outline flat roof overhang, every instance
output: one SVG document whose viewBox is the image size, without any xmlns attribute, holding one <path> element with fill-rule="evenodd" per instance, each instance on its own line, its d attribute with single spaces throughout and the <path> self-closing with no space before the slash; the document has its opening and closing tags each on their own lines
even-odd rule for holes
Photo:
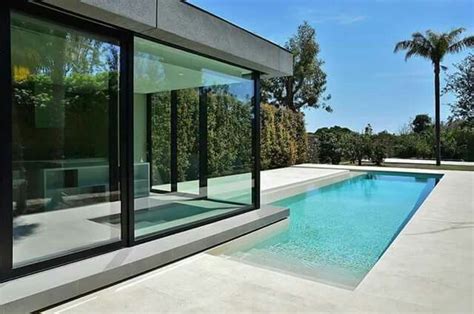
<svg viewBox="0 0 474 314">
<path fill-rule="evenodd" d="M 293 57 L 289 51 L 269 41 L 184 1 L 176 0 L 117 0 L 113 1 L 103 0 L 43 0 L 42 2 L 48 5 L 122 28 L 127 29 L 146 36 L 194 51 L 201 54 L 263 73 L 267 77 L 288 76 L 293 74 Z"/>
</svg>

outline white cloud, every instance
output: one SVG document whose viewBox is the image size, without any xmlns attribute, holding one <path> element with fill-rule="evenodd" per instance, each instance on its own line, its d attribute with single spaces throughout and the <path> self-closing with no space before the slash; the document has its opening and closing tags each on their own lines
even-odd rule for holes
<svg viewBox="0 0 474 314">
<path fill-rule="evenodd" d="M 318 24 L 327 23 L 333 23 L 341 25 L 349 25 L 361 22 L 367 19 L 369 16 L 358 14 L 353 14 L 345 12 L 330 12 L 327 10 L 322 10 L 304 7 L 299 7 L 294 10 L 296 13 L 296 17 L 301 20 L 307 20 L 310 22 Z"/>
<path fill-rule="evenodd" d="M 311 20 L 316 23 L 321 23 L 334 22 L 341 25 L 348 25 L 363 21 L 367 19 L 367 16 L 363 15 L 351 15 L 343 13 L 336 15 L 316 16 Z"/>
</svg>

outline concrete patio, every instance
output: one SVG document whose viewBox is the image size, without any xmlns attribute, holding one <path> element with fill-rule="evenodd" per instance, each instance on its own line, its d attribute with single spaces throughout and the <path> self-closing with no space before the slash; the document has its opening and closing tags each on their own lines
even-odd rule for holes
<svg viewBox="0 0 474 314">
<path fill-rule="evenodd" d="M 444 174 L 443 178 L 385 253 L 355 290 L 343 289 L 275 271 L 253 266 L 205 253 L 201 253 L 181 261 L 61 305 L 46 311 L 51 313 L 74 312 L 223 312 L 295 312 L 301 311 L 348 312 L 411 312 L 472 313 L 474 289 L 474 212 L 473 194 L 474 173 L 457 171 L 437 171 L 406 169 L 405 172 L 433 173 Z M 294 167 L 262 172 L 262 193 L 283 186 L 289 177 L 294 183 L 340 173 L 346 170 L 366 171 L 375 170 L 400 172 L 399 168 L 388 168 L 316 165 L 307 164 Z"/>
<path fill-rule="evenodd" d="M 434 165 L 436 164 L 436 160 L 428 160 L 414 159 L 392 158 L 385 158 L 384 163 L 389 165 L 392 164 L 404 164 L 423 165 Z M 457 166 L 470 166 L 474 167 L 474 162 L 456 161 L 442 161 L 442 165 Z"/>
</svg>

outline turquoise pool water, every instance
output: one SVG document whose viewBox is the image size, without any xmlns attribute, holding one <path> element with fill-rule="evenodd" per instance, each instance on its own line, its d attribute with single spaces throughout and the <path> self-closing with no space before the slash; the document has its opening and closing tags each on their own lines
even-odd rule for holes
<svg viewBox="0 0 474 314">
<path fill-rule="evenodd" d="M 368 173 L 324 187 L 312 189 L 300 194 L 278 201 L 273 204 L 290 208 L 290 220 L 288 224 L 272 234 L 227 254 L 233 257 L 245 261 L 279 269 L 314 279 L 350 288 L 355 288 L 373 266 L 430 192 L 434 187 L 439 177 L 420 175 L 377 173 Z"/>
</svg>

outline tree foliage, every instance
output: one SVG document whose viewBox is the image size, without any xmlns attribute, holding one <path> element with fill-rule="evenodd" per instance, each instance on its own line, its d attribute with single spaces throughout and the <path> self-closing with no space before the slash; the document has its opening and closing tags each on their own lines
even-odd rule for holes
<svg viewBox="0 0 474 314">
<path fill-rule="evenodd" d="M 432 119 L 426 114 L 418 114 L 414 119 L 411 124 L 413 132 L 418 133 L 422 133 L 432 128 Z"/>
<path fill-rule="evenodd" d="M 330 95 L 325 95 L 326 89 L 326 74 L 322 68 L 324 62 L 319 57 L 320 47 L 316 40 L 316 33 L 314 28 L 310 26 L 308 22 L 304 22 L 298 29 L 297 33 L 287 42 L 285 46 L 293 55 L 293 76 L 273 78 L 262 81 L 262 100 L 266 103 L 280 107 L 286 107 L 293 111 L 298 111 L 304 108 L 323 108 L 328 111 L 332 111 L 331 107 L 325 102 L 330 99 Z"/>
<path fill-rule="evenodd" d="M 308 153 L 308 139 L 304 123 L 304 117 L 302 113 L 294 112 L 286 108 L 278 108 L 264 103 L 261 110 L 262 129 L 261 138 L 261 165 L 262 169 L 268 169 L 289 166 L 307 161 Z"/>
<path fill-rule="evenodd" d="M 455 73 L 448 76 L 446 86 L 444 90 L 445 93 L 453 93 L 456 97 L 456 101 L 450 104 L 452 116 L 450 118 L 451 121 L 455 120 L 459 120 L 469 127 L 474 127 L 474 54 L 469 54 L 463 61 L 455 65 L 456 71 Z"/>
<path fill-rule="evenodd" d="M 466 48 L 470 48 L 474 47 L 474 36 L 470 36 L 460 39 L 459 36 L 466 30 L 463 28 L 457 28 L 448 33 L 437 33 L 431 30 L 426 31 L 425 34 L 418 32 L 413 33 L 411 39 L 409 40 L 402 41 L 396 44 L 394 52 L 405 50 L 407 51 L 405 57 L 406 60 L 414 56 L 418 56 L 432 61 L 433 65 L 440 65 L 446 55 L 450 53 L 457 53 Z"/>
<path fill-rule="evenodd" d="M 416 132 L 412 129 L 405 133 L 395 134 L 384 131 L 374 134 L 369 124 L 363 132 L 359 133 L 343 127 L 336 126 L 328 128 L 320 128 L 316 132 L 308 134 L 309 139 L 308 143 L 309 157 L 308 162 L 337 164 L 343 162 L 349 162 L 361 165 L 363 160 L 369 160 L 376 165 L 380 165 L 386 157 L 429 159 L 434 159 L 434 125 L 429 125 L 421 132 Z M 455 121 L 442 124 L 441 149 L 443 160 L 455 160 L 474 161 L 474 129 L 463 126 L 461 121 Z M 414 124 L 414 120 L 409 123 Z"/>
<path fill-rule="evenodd" d="M 208 106 L 207 110 L 208 114 L 208 172 L 210 177 L 214 177 L 239 173 L 251 172 L 252 168 L 252 108 L 250 99 L 243 101 L 238 99 L 233 95 L 224 90 L 217 88 L 210 88 L 208 95 Z"/>
<path fill-rule="evenodd" d="M 316 145 L 318 154 L 318 161 L 322 163 L 339 164 L 343 158 L 348 156 L 348 150 L 351 143 L 350 137 L 355 133 L 347 128 L 342 128 L 338 126 L 335 126 L 330 128 L 320 128 L 313 134 L 314 138 L 313 145 Z"/>
<path fill-rule="evenodd" d="M 61 146 L 61 154 L 66 158 L 86 158 L 92 155 L 98 157 L 108 157 L 108 131 L 109 125 L 107 124 L 109 111 L 108 102 L 112 93 L 106 88 L 110 82 L 109 73 L 100 73 L 93 75 L 79 74 L 75 73 L 64 79 L 65 96 L 61 102 L 61 107 L 56 104 L 52 91 L 54 87 L 50 76 L 42 75 L 31 75 L 24 79 L 14 82 L 14 110 L 15 122 L 13 130 L 14 138 L 14 160 L 33 159 L 51 159 L 58 149 L 55 139 L 59 129 L 64 140 Z M 56 119 L 61 114 L 63 119 Z"/>
<path fill-rule="evenodd" d="M 474 47 L 474 36 L 470 36 L 462 38 L 459 36 L 466 30 L 463 28 L 457 28 L 448 33 L 437 33 L 430 30 L 426 31 L 424 35 L 419 32 L 413 33 L 411 39 L 399 42 L 395 45 L 394 53 L 406 49 L 405 61 L 414 56 L 418 56 L 430 60 L 433 64 L 435 79 L 435 136 L 436 154 L 437 166 L 441 163 L 441 135 L 440 98 L 440 68 L 446 68 L 440 64 L 447 54 L 458 53 L 464 49 Z"/>
<path fill-rule="evenodd" d="M 253 159 L 252 154 L 252 108 L 250 99 L 243 101 L 238 99 L 226 90 L 218 87 L 210 87 L 207 92 L 207 110 L 208 174 L 210 178 L 220 176 L 248 172 L 252 170 Z M 191 88 L 177 91 L 177 152 L 178 181 L 198 180 L 199 176 L 199 90 Z M 153 93 L 152 102 L 152 161 L 154 182 L 169 182 L 170 178 L 170 92 Z"/>
</svg>

